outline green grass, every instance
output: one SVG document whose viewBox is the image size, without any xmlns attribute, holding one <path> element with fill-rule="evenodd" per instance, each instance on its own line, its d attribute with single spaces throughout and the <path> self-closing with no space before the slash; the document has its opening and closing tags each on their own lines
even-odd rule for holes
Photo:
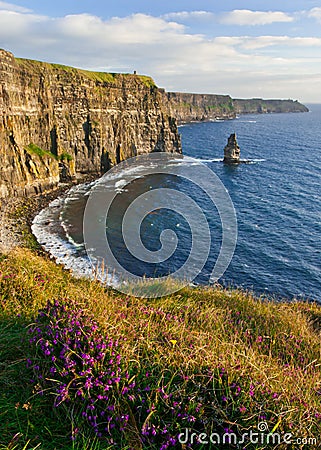
<svg viewBox="0 0 321 450">
<path fill-rule="evenodd" d="M 35 155 L 36 155 L 42 158 L 45 157 L 49 157 L 55 159 L 57 159 L 56 155 L 48 151 L 41 148 L 35 144 L 33 143 L 31 143 L 25 147 L 25 150 L 29 153 Z"/>
<path fill-rule="evenodd" d="M 32 370 L 26 367 L 26 360 L 37 351 L 28 343 L 27 330 L 37 314 L 38 309 L 44 307 L 49 299 L 56 299 L 69 306 L 72 300 L 94 316 L 102 332 L 120 342 L 123 368 L 133 376 L 143 393 L 147 382 L 150 390 L 142 395 L 154 413 L 142 417 L 144 403 L 131 406 L 123 403 L 121 393 L 114 399 L 118 407 L 131 414 L 132 425 L 122 437 L 122 448 L 142 448 L 159 449 L 160 445 L 138 443 L 137 434 L 145 422 L 160 428 L 165 422 L 177 430 L 180 426 L 180 418 L 170 419 L 171 402 L 175 400 L 196 416 L 205 419 L 203 427 L 206 431 L 221 430 L 227 427 L 240 434 L 249 429 L 256 431 L 258 422 L 265 419 L 271 431 L 274 427 L 281 432 L 291 432 L 298 437 L 314 437 L 319 439 L 321 411 L 320 340 L 321 307 L 317 304 L 305 302 L 276 302 L 254 298 L 250 293 L 219 288 L 183 289 L 178 293 L 164 298 L 151 300 L 125 296 L 103 287 L 97 282 L 74 278 L 59 265 L 26 249 L 19 249 L 0 259 L 0 300 L 1 304 L 0 325 L 0 417 L 0 449 L 108 449 L 107 442 L 96 438 L 89 427 L 84 427 L 77 440 L 71 443 L 70 434 L 79 419 L 70 404 L 66 409 L 53 408 L 53 393 L 50 389 L 40 397 L 29 380 L 34 376 Z M 158 392 L 163 387 L 172 400 L 164 400 Z M 269 446 L 250 445 L 245 448 L 274 448 Z M 304 448 L 294 444 L 283 448 Z M 41 355 L 36 356 L 42 365 Z"/>
<path fill-rule="evenodd" d="M 71 162 L 73 159 L 72 155 L 68 154 L 70 153 L 64 152 L 59 155 L 59 161 L 64 161 Z"/>
<path fill-rule="evenodd" d="M 102 83 L 115 83 L 118 74 L 114 73 L 98 72 L 90 71 L 79 69 L 77 69 L 82 75 L 94 81 L 96 81 Z"/>
<path fill-rule="evenodd" d="M 133 77 L 133 74 L 119 73 L 115 73 L 101 72 L 86 70 L 60 64 L 43 62 L 39 61 L 19 58 L 15 58 L 18 65 L 27 70 L 32 72 L 36 71 L 37 72 L 42 69 L 45 69 L 50 72 L 61 72 L 70 75 L 77 76 L 81 76 L 88 79 L 102 84 L 106 83 L 111 84 L 115 84 L 118 78 L 123 76 L 128 77 Z M 137 75 L 136 77 L 145 85 L 150 88 L 156 86 L 154 81 L 151 77 L 143 75 Z"/>
<path fill-rule="evenodd" d="M 146 86 L 151 88 L 152 87 L 156 87 L 156 85 L 154 81 L 151 77 L 143 75 L 138 75 L 138 77 Z"/>
</svg>

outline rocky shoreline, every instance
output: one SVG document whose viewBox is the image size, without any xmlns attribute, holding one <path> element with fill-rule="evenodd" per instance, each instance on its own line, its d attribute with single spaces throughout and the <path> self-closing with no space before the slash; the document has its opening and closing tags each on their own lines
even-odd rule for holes
<svg viewBox="0 0 321 450">
<path fill-rule="evenodd" d="M 82 177 L 70 183 L 60 183 L 55 189 L 46 191 L 37 195 L 26 197 L 12 197 L 5 199 L 1 199 L 0 204 L 0 252 L 5 254 L 17 247 L 31 247 L 36 249 L 40 249 L 35 239 L 32 234 L 31 229 L 32 222 L 34 218 L 41 210 L 45 208 L 55 199 L 67 192 L 73 186 L 77 184 L 89 182 L 95 180 L 100 175 L 91 175 Z"/>
</svg>

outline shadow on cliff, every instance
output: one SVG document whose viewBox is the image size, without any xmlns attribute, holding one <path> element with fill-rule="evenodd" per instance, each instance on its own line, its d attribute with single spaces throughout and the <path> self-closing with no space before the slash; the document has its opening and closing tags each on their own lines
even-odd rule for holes
<svg viewBox="0 0 321 450">
<path fill-rule="evenodd" d="M 156 143 L 151 151 L 152 153 L 157 152 L 164 152 L 166 151 L 165 144 L 165 140 L 164 133 L 165 132 L 161 131 L 158 136 Z"/>
</svg>

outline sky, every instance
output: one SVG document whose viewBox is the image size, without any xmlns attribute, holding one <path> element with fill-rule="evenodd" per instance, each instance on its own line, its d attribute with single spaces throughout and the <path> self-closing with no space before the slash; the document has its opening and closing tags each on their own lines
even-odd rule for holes
<svg viewBox="0 0 321 450">
<path fill-rule="evenodd" d="M 17 0 L 13 3 L 0 1 L 0 48 L 13 52 L 15 56 L 69 65 L 86 69 L 111 72 L 134 72 L 152 76 L 157 85 L 169 91 L 228 94 L 235 98 L 291 98 L 307 103 L 321 103 L 321 0 L 285 0 L 281 1 L 267 0 L 200 0 L 196 1 L 188 0 L 57 0 L 53 1 Z"/>
</svg>

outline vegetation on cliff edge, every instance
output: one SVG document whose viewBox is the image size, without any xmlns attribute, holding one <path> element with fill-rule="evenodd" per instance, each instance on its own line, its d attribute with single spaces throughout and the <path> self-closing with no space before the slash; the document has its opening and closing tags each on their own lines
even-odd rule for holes
<svg viewBox="0 0 321 450">
<path fill-rule="evenodd" d="M 249 431 L 258 432 L 258 423 L 264 423 L 271 432 L 292 433 L 292 438 L 319 439 L 321 411 L 320 340 L 321 308 L 318 304 L 303 302 L 275 302 L 254 298 L 250 293 L 220 288 L 185 289 L 168 297 L 152 300 L 124 296 L 93 281 L 75 278 L 53 262 L 26 249 L 19 249 L 1 257 L 0 278 L 0 352 L 1 356 L 0 449 L 97 449 L 236 448 L 233 438 Z M 177 438 L 184 429 L 208 433 L 230 434 L 231 443 L 225 445 L 179 444 Z M 305 448 L 296 442 L 291 445 L 259 444 L 246 443 L 245 448 Z"/>
<path fill-rule="evenodd" d="M 154 81 L 151 77 L 143 75 L 136 75 L 125 73 L 115 73 L 92 71 L 54 63 L 50 63 L 27 59 L 15 58 L 15 60 L 19 65 L 19 66 L 28 70 L 29 71 L 37 71 L 44 69 L 51 72 L 62 73 L 77 76 L 81 76 L 88 79 L 99 83 L 103 83 L 112 84 L 116 83 L 119 77 L 135 77 L 148 87 L 154 87 L 156 86 Z"/>
</svg>

